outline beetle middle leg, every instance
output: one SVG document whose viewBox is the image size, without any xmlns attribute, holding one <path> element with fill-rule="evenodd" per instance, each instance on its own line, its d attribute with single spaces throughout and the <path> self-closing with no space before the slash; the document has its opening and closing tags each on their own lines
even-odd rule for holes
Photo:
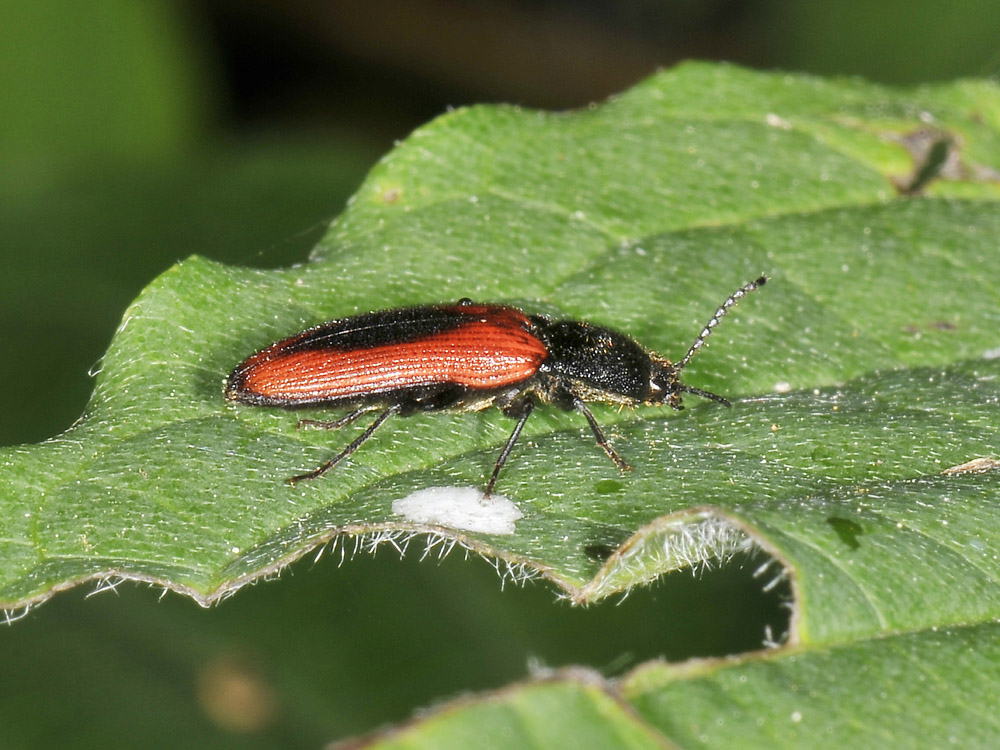
<svg viewBox="0 0 1000 750">
<path fill-rule="evenodd" d="M 502 409 L 506 416 L 519 419 L 495 464 L 494 469 L 484 492 L 484 499 L 490 498 L 499 474 L 514 446 L 528 418 L 535 408 L 535 399 L 530 395 L 526 395 Z"/>
</svg>

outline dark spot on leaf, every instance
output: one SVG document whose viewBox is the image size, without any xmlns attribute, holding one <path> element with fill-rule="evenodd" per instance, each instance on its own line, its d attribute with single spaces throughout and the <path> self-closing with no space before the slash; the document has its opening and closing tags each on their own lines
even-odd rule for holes
<svg viewBox="0 0 1000 750">
<path fill-rule="evenodd" d="M 599 561 L 603 561 L 610 557 L 615 551 L 616 547 L 603 543 L 595 543 L 584 546 L 584 553 L 588 558 Z"/>
<path fill-rule="evenodd" d="M 860 544 L 857 538 L 865 532 L 859 523 L 842 518 L 836 517 L 828 517 L 827 522 L 833 529 L 843 543 L 853 550 L 859 549 Z"/>
<path fill-rule="evenodd" d="M 624 488 L 624 483 L 618 480 L 607 479 L 609 480 L 602 480 L 595 483 L 594 488 L 597 493 L 603 495 L 615 494 L 621 492 Z"/>
<path fill-rule="evenodd" d="M 893 177 L 891 182 L 902 195 L 920 195 L 932 181 L 939 179 L 959 181 L 988 182 L 1000 182 L 1000 173 L 993 167 L 962 160 L 962 142 L 956 134 L 937 128 L 924 127 L 902 134 L 889 134 L 888 139 L 897 142 L 907 150 L 912 158 L 914 166 L 910 174 Z"/>
<path fill-rule="evenodd" d="M 582 546 L 584 554 L 590 559 L 602 562 L 615 553 L 633 534 L 633 530 L 612 525 L 598 524 L 593 524 Z"/>
<path fill-rule="evenodd" d="M 924 330 L 934 331 L 951 332 L 958 329 L 958 325 L 954 322 L 943 320 L 936 320 L 921 324 L 911 324 L 904 327 L 903 331 L 909 335 L 920 336 Z"/>
<path fill-rule="evenodd" d="M 384 189 L 380 195 L 382 201 L 387 204 L 392 204 L 398 201 L 402 194 L 402 188 L 397 186 Z"/>
<path fill-rule="evenodd" d="M 893 138 L 909 152 L 914 164 L 912 172 L 908 175 L 896 177 L 893 181 L 896 188 L 902 195 L 919 195 L 931 181 L 939 177 L 946 177 L 948 172 L 956 172 L 959 150 L 956 140 L 946 131 L 930 128 L 921 128 Z"/>
</svg>

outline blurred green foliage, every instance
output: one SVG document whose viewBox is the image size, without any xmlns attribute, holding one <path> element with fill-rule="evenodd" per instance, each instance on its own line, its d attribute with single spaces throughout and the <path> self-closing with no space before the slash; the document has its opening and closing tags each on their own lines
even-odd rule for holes
<svg viewBox="0 0 1000 750">
<path fill-rule="evenodd" d="M 96 368 L 125 307 L 148 281 L 178 260 L 195 253 L 235 263 L 277 266 L 302 259 L 340 208 L 377 154 L 359 141 L 267 133 L 252 138 L 222 137 L 211 126 L 225 104 L 217 88 L 212 55 L 180 4 L 157 0 L 140 4 L 119 0 L 79 4 L 45 0 L 37 3 L 0 4 L 4 43 L 0 47 L 0 230 L 5 273 L 0 274 L 0 332 L 6 351 L 0 362 L 0 445 L 40 441 L 63 430 L 80 414 L 93 386 L 87 372 Z"/>
<path fill-rule="evenodd" d="M 0 133 L 0 160 L 4 165 L 4 183 L 10 181 L 12 168 L 30 184 L 46 173 L 58 180 L 70 167 L 88 171 L 101 164 L 114 168 L 133 160 L 178 155 L 207 136 L 214 89 L 210 49 L 204 45 L 183 6 L 163 0 L 136 3 L 125 0 L 100 0 L 84 4 L 55 0 L 4 3 L 0 8 L 0 23 L 5 41 L 0 47 Z"/>
<path fill-rule="evenodd" d="M 902 84 L 949 80 L 960 77 L 997 75 L 1000 71 L 1000 6 L 992 0 L 960 0 L 948 3 L 887 0 L 872 3 L 865 0 L 825 0 L 821 2 L 802 2 L 798 0 L 767 0 L 756 22 L 761 28 L 760 41 L 766 41 L 768 49 L 758 49 L 768 63 L 786 68 L 827 75 L 860 75 L 879 82 Z"/>
</svg>

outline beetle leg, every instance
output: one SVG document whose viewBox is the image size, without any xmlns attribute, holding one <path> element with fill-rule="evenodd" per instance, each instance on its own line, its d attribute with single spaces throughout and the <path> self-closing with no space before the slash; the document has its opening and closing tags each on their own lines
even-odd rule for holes
<svg viewBox="0 0 1000 750">
<path fill-rule="evenodd" d="M 362 407 L 336 420 L 330 421 L 326 421 L 310 419 L 302 419 L 297 422 L 296 428 L 311 427 L 323 429 L 338 429 L 355 421 L 363 414 L 370 410 L 366 407 Z"/>
<path fill-rule="evenodd" d="M 600 426 L 584 401 L 577 397 L 573 398 L 573 407 L 585 416 L 589 423 L 598 444 L 613 462 L 618 466 L 620 470 L 627 471 L 633 468 L 618 455 L 609 443 Z"/>
<path fill-rule="evenodd" d="M 505 415 L 519 419 L 513 431 L 495 464 L 494 469 L 484 492 L 484 499 L 490 498 L 499 474 L 514 446 L 528 418 L 534 409 L 535 401 L 533 397 L 529 395 L 515 401 L 502 410 Z"/>
<path fill-rule="evenodd" d="M 287 483 L 294 485 L 300 481 L 315 479 L 334 467 L 341 461 L 349 456 L 368 440 L 382 423 L 390 416 L 399 412 L 401 408 L 399 405 L 393 405 L 380 414 L 376 420 L 357 438 L 338 454 L 311 472 L 289 478 Z M 348 417 L 353 417 L 352 421 L 358 417 L 353 413 Z"/>
</svg>

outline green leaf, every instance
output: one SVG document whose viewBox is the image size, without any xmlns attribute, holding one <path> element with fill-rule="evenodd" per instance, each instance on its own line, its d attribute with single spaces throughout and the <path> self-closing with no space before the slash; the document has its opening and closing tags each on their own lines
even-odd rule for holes
<svg viewBox="0 0 1000 750">
<path fill-rule="evenodd" d="M 948 468 L 995 456 L 1000 294 L 993 262 L 1000 221 L 996 203 L 1000 98 L 995 87 L 975 82 L 901 92 L 852 81 L 830 82 L 692 64 L 658 76 L 598 109 L 562 115 L 490 106 L 459 110 L 418 131 L 377 166 L 306 266 L 269 272 L 229 267 L 193 257 L 159 277 L 129 308 L 104 360 L 87 413 L 71 430 L 43 444 L 4 451 L 0 525 L 0 599 L 11 609 L 31 605 L 80 580 L 118 577 L 152 582 L 209 603 L 345 534 L 392 542 L 427 531 L 507 562 L 515 575 L 541 573 L 581 602 L 596 600 L 679 567 L 703 564 L 757 546 L 779 559 L 767 576 L 791 576 L 795 600 L 792 642 L 828 642 L 997 617 L 997 471 L 944 473 Z M 224 404 L 220 390 L 228 370 L 252 351 L 311 324 L 360 311 L 469 296 L 612 325 L 676 360 L 727 293 L 764 271 L 774 282 L 738 308 L 685 373 L 688 383 L 733 397 L 733 410 L 689 399 L 688 411 L 594 409 L 634 471 L 622 476 L 598 449 L 579 417 L 547 409 L 532 418 L 498 486 L 525 515 L 507 537 L 408 522 L 393 512 L 392 501 L 429 486 L 481 486 L 512 426 L 499 412 L 429 414 L 394 420 L 332 475 L 291 488 L 283 480 L 319 464 L 356 435 L 295 430 L 296 414 Z M 929 141 L 949 151 L 929 175 L 916 144 Z"/>
<path fill-rule="evenodd" d="M 418 747 L 453 747 L 514 748 L 536 747 L 541 748 L 569 747 L 599 750 L 606 748 L 639 749 L 663 748 L 664 744 L 655 731 L 636 720 L 629 707 L 614 696 L 596 677 L 581 671 L 566 678 L 542 681 L 464 703 L 428 717 L 414 725 L 371 745 L 385 750 Z"/>
<path fill-rule="evenodd" d="M 621 688 L 643 719 L 683 747 L 885 747 L 904 748 L 939 747 L 951 744 L 985 748 L 995 746 L 1000 727 L 991 699 L 1000 684 L 1000 627 L 990 624 L 902 634 L 795 653 L 747 657 L 735 663 L 715 662 L 680 665 L 650 664 L 628 677 Z"/>
<path fill-rule="evenodd" d="M 913 633 L 796 653 L 759 654 L 741 659 L 646 665 L 615 685 L 588 673 L 564 673 L 476 699 L 446 705 L 407 726 L 344 746 L 371 749 L 467 747 L 471 744 L 492 750 L 538 747 L 830 748 L 859 747 L 921 748 L 951 746 L 994 748 L 1000 729 L 992 699 L 1000 682 L 1000 629 L 992 624 L 926 633 Z M 547 724 L 535 719 L 540 713 L 550 719 Z"/>
</svg>

